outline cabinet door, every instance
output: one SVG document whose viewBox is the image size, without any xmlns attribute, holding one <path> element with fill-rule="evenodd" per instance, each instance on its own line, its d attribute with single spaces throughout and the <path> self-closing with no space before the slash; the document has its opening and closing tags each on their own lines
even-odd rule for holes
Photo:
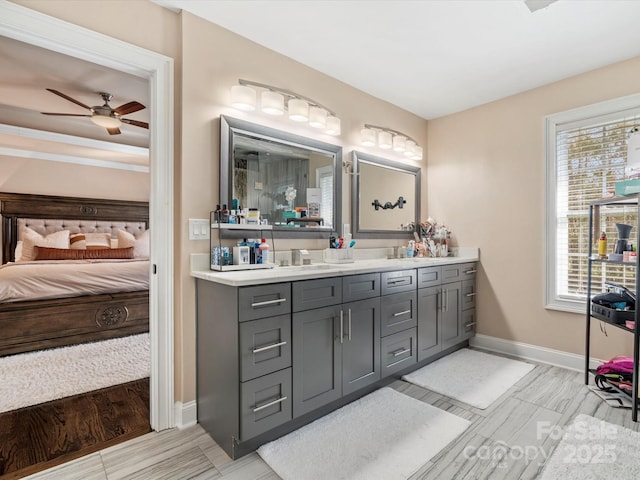
<svg viewBox="0 0 640 480">
<path fill-rule="evenodd" d="M 342 346 L 341 342 L 344 331 L 344 322 L 341 329 L 340 314 L 341 310 L 340 306 L 332 306 L 307 311 L 294 313 L 292 317 L 293 357 L 292 361 L 293 375 L 293 416 L 297 417 L 341 397 Z"/>
<path fill-rule="evenodd" d="M 441 293 L 441 287 L 431 287 L 418 290 L 418 361 L 424 360 L 441 351 L 439 316 Z"/>
<path fill-rule="evenodd" d="M 442 268 L 444 267 L 438 266 L 433 267 L 429 267 L 419 268 L 417 271 L 417 278 L 418 288 L 424 288 L 437 286 L 442 283 Z"/>
<path fill-rule="evenodd" d="M 325 278 L 310 280 L 293 282 L 292 287 L 292 296 L 293 312 L 296 312 L 334 305 L 342 303 L 342 277 L 333 277 L 331 278 Z"/>
<path fill-rule="evenodd" d="M 380 298 L 373 298 L 343 305 L 344 334 L 342 344 L 343 351 L 342 356 L 342 386 L 343 396 L 348 394 L 380 379 Z"/>
<path fill-rule="evenodd" d="M 441 315 L 441 339 L 442 349 L 448 348 L 459 343 L 463 340 L 463 332 L 461 326 L 462 301 L 461 296 L 461 282 L 457 282 L 442 285 L 442 299 L 440 315 Z"/>
<path fill-rule="evenodd" d="M 343 292 L 342 301 L 346 303 L 348 302 L 366 299 L 380 296 L 380 273 L 371 273 L 367 274 L 361 274 L 342 277 Z"/>
</svg>

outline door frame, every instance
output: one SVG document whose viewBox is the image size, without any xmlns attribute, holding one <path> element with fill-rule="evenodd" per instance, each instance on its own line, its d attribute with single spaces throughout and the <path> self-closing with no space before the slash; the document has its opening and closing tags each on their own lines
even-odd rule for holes
<svg viewBox="0 0 640 480">
<path fill-rule="evenodd" d="M 173 172 L 174 160 L 173 122 L 174 108 L 174 62 L 172 58 L 151 51 L 61 20 L 4 0 L 0 0 L 0 35 L 148 79 L 150 88 L 150 149 L 150 231 L 151 243 L 150 262 L 151 266 L 149 320 L 151 344 L 150 409 L 150 424 L 155 431 L 174 427 L 174 290 L 173 286 L 174 264 L 173 238 L 174 178 Z"/>
</svg>

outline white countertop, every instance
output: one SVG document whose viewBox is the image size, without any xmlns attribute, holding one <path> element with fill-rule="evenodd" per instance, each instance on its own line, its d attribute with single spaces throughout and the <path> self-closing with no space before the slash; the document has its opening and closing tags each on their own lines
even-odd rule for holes
<svg viewBox="0 0 640 480">
<path fill-rule="evenodd" d="M 192 277 L 232 286 L 242 286 L 255 285 L 340 276 L 364 273 L 389 271 L 443 265 L 474 262 L 479 260 L 479 252 L 477 248 L 461 248 L 456 257 L 431 258 L 381 259 L 369 259 L 357 260 L 352 263 L 333 264 L 327 263 L 316 263 L 311 265 L 275 267 L 270 269 L 230 271 L 224 272 L 212 271 L 208 268 L 209 254 L 191 254 L 191 273 Z"/>
</svg>

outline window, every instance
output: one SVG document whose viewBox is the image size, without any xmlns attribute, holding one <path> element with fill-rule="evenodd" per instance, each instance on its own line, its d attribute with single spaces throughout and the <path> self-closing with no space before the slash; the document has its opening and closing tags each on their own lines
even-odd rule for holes
<svg viewBox="0 0 640 480">
<path fill-rule="evenodd" d="M 627 154 L 627 136 L 633 127 L 640 123 L 640 94 L 546 117 L 547 169 L 546 237 L 546 296 L 545 303 L 548 308 L 585 313 L 589 227 L 589 203 L 615 190 L 615 182 L 624 180 Z M 602 209 L 599 230 L 607 233 L 610 252 L 617 238 L 616 222 L 634 225 L 631 240 L 636 237 L 637 207 L 616 206 Z M 592 292 L 597 293 L 602 290 L 604 278 L 631 287 L 635 287 L 635 269 L 627 266 L 607 264 L 595 264 L 592 273 Z"/>
<path fill-rule="evenodd" d="M 321 189 L 321 196 L 320 215 L 324 221 L 323 225 L 326 226 L 333 227 L 333 212 L 331 207 L 333 204 L 333 171 L 332 166 L 327 166 L 316 169 L 316 187 Z"/>
</svg>

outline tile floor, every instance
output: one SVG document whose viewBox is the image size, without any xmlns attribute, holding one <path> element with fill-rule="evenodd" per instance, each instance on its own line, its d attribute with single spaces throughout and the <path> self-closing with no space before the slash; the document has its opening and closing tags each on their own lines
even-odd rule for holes
<svg viewBox="0 0 640 480">
<path fill-rule="evenodd" d="M 538 363 L 535 368 L 488 408 L 481 410 L 400 380 L 393 382 L 391 387 L 415 398 L 470 420 L 472 424 L 457 440 L 427 462 L 412 476 L 411 480 L 476 479 L 536 479 L 541 471 L 546 457 L 560 441 L 559 429 L 571 423 L 576 414 L 583 413 L 640 432 L 640 423 L 632 423 L 629 409 L 610 408 L 583 385 L 583 374 Z M 83 458 L 28 477 L 34 480 L 117 480 L 121 479 L 168 480 L 188 479 L 263 480 L 279 478 L 255 452 L 233 462 L 199 425 L 186 429 L 154 432 Z"/>
</svg>

